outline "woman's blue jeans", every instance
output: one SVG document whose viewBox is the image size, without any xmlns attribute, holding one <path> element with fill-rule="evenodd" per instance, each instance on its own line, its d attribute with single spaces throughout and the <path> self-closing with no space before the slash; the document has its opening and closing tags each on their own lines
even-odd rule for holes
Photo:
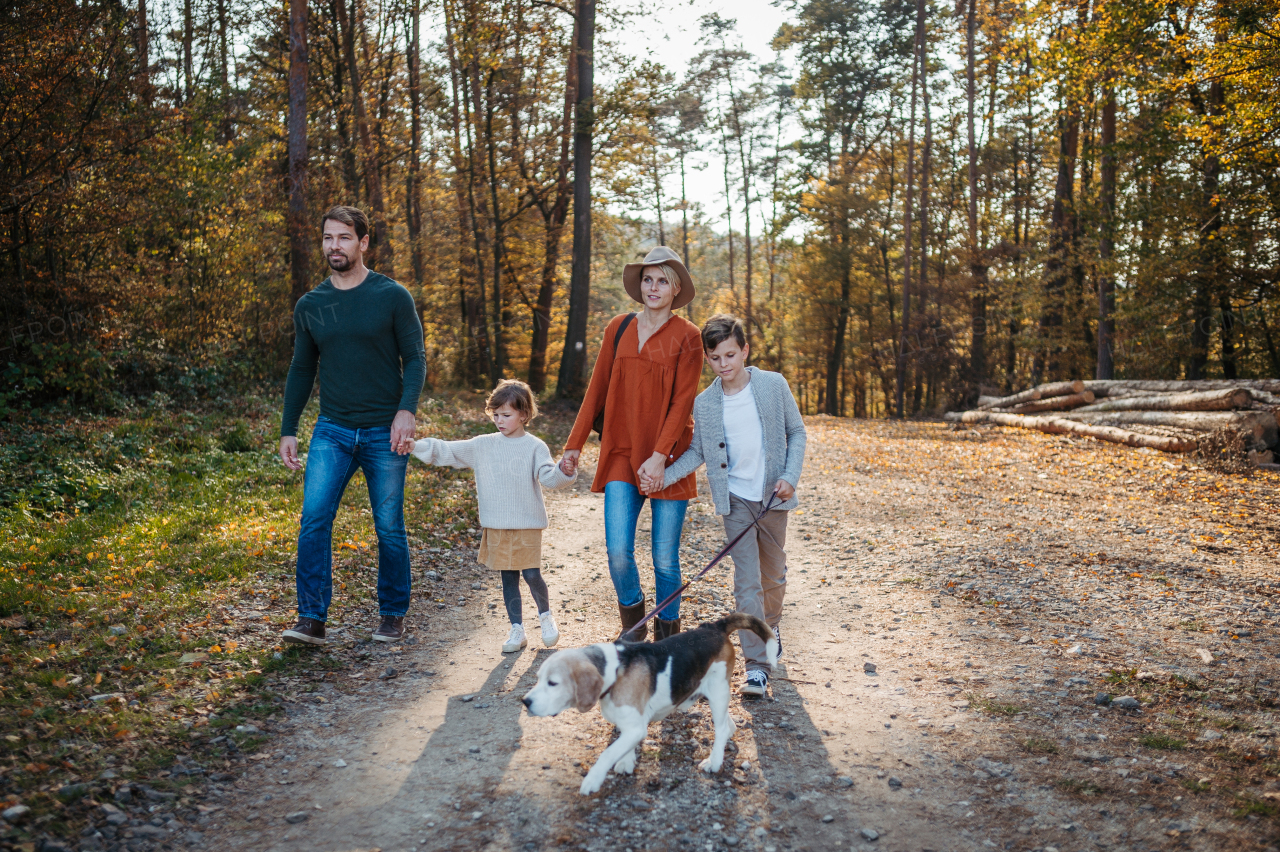
<svg viewBox="0 0 1280 852">
<path fill-rule="evenodd" d="M 304 500 L 298 542 L 296 577 L 299 616 L 326 622 L 332 595 L 332 529 L 336 513 L 347 484 L 358 469 L 364 471 L 378 543 L 378 596 L 381 615 L 400 616 L 407 614 L 411 590 L 410 562 L 403 510 L 403 498 L 408 455 L 398 455 L 390 449 L 390 427 L 351 430 L 321 416 L 313 430 L 307 452 L 304 479 Z"/>
<path fill-rule="evenodd" d="M 613 480 L 605 485 L 605 522 L 606 544 L 611 578 L 620 604 L 630 606 L 642 602 L 643 594 L 634 553 L 638 518 L 646 498 L 633 483 Z M 656 604 L 678 589 L 681 582 L 679 555 L 680 541 L 688 500 L 652 499 L 651 504 L 652 523 L 651 546 L 655 576 Z M 680 598 L 677 598 L 658 615 L 665 620 L 673 620 L 679 617 Z"/>
</svg>

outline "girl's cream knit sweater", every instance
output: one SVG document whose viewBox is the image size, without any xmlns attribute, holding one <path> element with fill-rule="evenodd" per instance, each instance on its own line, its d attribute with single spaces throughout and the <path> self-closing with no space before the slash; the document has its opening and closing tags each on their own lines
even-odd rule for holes
<svg viewBox="0 0 1280 852">
<path fill-rule="evenodd" d="M 548 447 L 542 440 L 526 432 L 521 437 L 510 438 L 498 433 L 485 434 L 463 441 L 447 441 L 431 438 L 416 440 L 413 455 L 424 463 L 474 469 L 481 526 L 491 529 L 544 529 L 549 525 L 540 485 L 555 490 L 576 481 L 576 476 L 566 476 L 553 461 Z"/>
</svg>

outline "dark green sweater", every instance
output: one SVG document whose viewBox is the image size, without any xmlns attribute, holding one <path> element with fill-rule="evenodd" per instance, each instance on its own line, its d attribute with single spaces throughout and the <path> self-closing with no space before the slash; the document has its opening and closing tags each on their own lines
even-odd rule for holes
<svg viewBox="0 0 1280 852">
<path fill-rule="evenodd" d="M 390 426 L 398 410 L 415 412 L 425 377 L 425 355 L 422 330 L 412 296 L 404 287 L 383 275 L 370 271 L 364 281 L 355 288 L 340 291 L 327 279 L 299 300 L 294 310 L 295 348 L 286 384 L 281 436 L 295 436 L 299 418 L 309 399 L 318 373 L 320 392 L 320 414 L 350 429 Z"/>
</svg>

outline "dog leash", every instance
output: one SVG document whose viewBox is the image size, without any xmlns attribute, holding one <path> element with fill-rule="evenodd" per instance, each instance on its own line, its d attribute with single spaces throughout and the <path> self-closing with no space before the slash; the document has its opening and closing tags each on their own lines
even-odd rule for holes
<svg viewBox="0 0 1280 852">
<path fill-rule="evenodd" d="M 675 591 L 658 604 L 638 622 L 619 636 L 617 641 L 622 641 L 635 630 L 644 626 L 673 601 L 678 599 L 681 595 L 690 585 L 703 577 L 725 557 L 732 549 L 764 516 L 772 507 L 777 497 L 776 487 L 769 500 L 747 526 L 731 541 L 722 548 L 700 572 L 685 582 Z"/>
</svg>

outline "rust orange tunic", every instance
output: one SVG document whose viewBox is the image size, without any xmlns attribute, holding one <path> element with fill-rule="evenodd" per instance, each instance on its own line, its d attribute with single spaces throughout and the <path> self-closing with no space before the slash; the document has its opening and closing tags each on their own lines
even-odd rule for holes
<svg viewBox="0 0 1280 852">
<path fill-rule="evenodd" d="M 607 325 L 584 401 L 579 410 L 565 449 L 580 450 L 589 436 L 597 413 L 604 411 L 600 456 L 591 490 L 602 493 L 607 482 L 623 480 L 639 487 L 637 471 L 656 451 L 665 454 L 668 467 L 690 446 L 693 431 L 692 410 L 701 374 L 703 354 L 698 326 L 675 314 L 639 348 L 638 321 L 632 321 L 621 336 L 615 357 L 612 342 L 624 315 L 617 316 Z M 685 500 L 698 496 L 694 473 L 648 496 L 658 499 Z"/>
</svg>

